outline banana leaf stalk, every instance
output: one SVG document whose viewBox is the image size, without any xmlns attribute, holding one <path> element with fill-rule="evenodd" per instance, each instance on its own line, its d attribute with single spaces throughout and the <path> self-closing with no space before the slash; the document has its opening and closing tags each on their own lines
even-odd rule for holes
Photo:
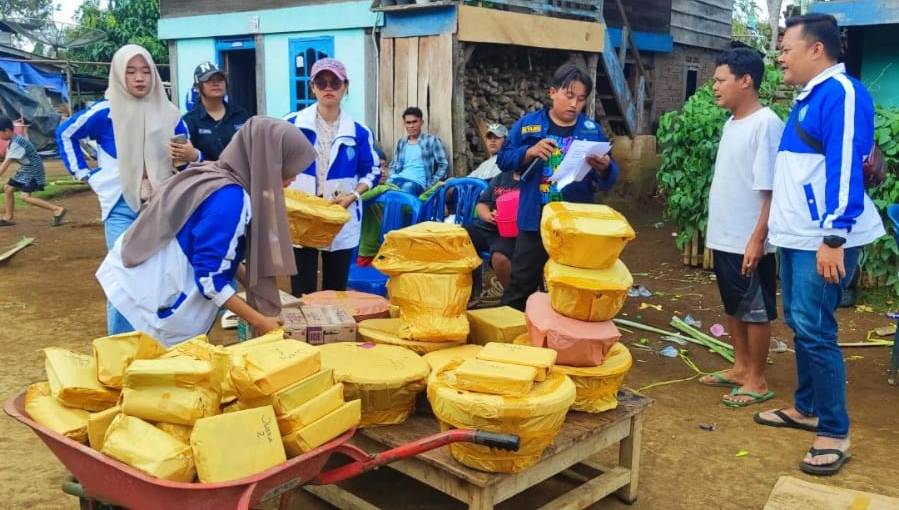
<svg viewBox="0 0 899 510">
<path fill-rule="evenodd" d="M 694 328 L 675 315 L 671 321 L 671 326 L 694 339 L 698 343 L 705 346 L 732 363 L 734 360 L 734 355 L 733 346 L 724 342 L 718 340 Z"/>
</svg>

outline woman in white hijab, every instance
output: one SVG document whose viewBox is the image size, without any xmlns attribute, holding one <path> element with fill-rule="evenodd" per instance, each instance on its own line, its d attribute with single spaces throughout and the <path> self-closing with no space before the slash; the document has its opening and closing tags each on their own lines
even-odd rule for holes
<svg viewBox="0 0 899 510">
<path fill-rule="evenodd" d="M 70 118 L 57 129 L 57 143 L 65 166 L 76 178 L 89 183 L 99 198 L 104 226 L 107 249 L 111 249 L 116 240 L 137 218 L 142 203 L 148 199 L 151 192 L 176 171 L 174 164 L 168 153 L 168 144 L 173 135 L 188 136 L 186 127 L 181 120 L 177 107 L 169 101 L 152 57 L 142 46 L 128 44 L 119 49 L 113 57 L 105 99 Z M 132 330 L 127 321 L 109 304 L 108 309 L 108 333 L 113 334 Z M 93 140 L 97 146 L 97 168 L 89 168 L 79 144 L 86 140 Z"/>
</svg>

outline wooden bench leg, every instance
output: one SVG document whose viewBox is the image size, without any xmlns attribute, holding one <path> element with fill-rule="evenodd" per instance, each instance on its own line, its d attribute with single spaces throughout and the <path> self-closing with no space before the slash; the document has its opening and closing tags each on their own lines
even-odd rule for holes
<svg viewBox="0 0 899 510">
<path fill-rule="evenodd" d="M 493 487 L 488 487 L 482 488 L 471 486 L 469 490 L 470 496 L 468 510 L 493 510 L 494 506 L 494 499 L 495 493 Z"/>
<path fill-rule="evenodd" d="M 630 483 L 629 483 L 617 491 L 618 498 L 629 505 L 636 501 L 638 488 L 643 420 L 643 414 L 641 413 L 631 417 L 630 428 L 630 434 L 620 442 L 619 451 L 619 465 L 630 470 Z"/>
</svg>

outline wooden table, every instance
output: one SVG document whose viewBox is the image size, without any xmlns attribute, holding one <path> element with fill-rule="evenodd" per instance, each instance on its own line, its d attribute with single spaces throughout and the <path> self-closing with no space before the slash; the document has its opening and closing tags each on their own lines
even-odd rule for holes
<svg viewBox="0 0 899 510">
<path fill-rule="evenodd" d="M 614 410 L 599 414 L 569 412 L 564 425 L 551 446 L 546 449 L 539 463 L 522 472 L 511 474 L 493 474 L 470 469 L 455 461 L 445 447 L 388 466 L 467 504 L 470 510 L 491 509 L 501 502 L 560 473 L 584 482 L 545 505 L 541 509 L 582 509 L 613 493 L 626 503 L 633 503 L 637 497 L 643 412 L 653 401 L 625 390 L 619 393 L 619 406 Z M 360 430 L 352 441 L 369 452 L 384 451 L 440 430 L 433 416 L 413 415 L 404 424 Z M 343 510 L 377 510 L 376 506 L 336 485 L 332 486 L 304 486 L 305 490 Z M 590 459 L 599 452 L 615 444 L 619 447 L 618 466 L 602 466 Z M 589 477 L 570 471 L 576 465 L 585 466 L 601 473 Z"/>
</svg>

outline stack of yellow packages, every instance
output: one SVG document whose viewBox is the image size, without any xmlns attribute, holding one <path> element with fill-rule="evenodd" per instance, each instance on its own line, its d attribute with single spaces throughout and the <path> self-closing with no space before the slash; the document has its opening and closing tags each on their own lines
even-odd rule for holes
<svg viewBox="0 0 899 510">
<path fill-rule="evenodd" d="M 480 266 L 481 262 L 466 231 L 460 226 L 434 222 L 426 222 L 388 233 L 373 263 L 376 268 L 390 277 L 387 286 L 391 304 L 398 306 L 399 319 L 385 319 L 376 323 L 366 321 L 360 322 L 359 329 L 365 339 L 375 342 L 404 346 L 424 353 L 464 343 L 469 335 L 469 325 L 466 313 L 472 282 L 471 272 Z"/>
<path fill-rule="evenodd" d="M 541 236 L 550 259 L 544 268 L 548 294 L 536 293 L 527 300 L 526 319 L 531 345 L 551 348 L 558 352 L 558 370 L 570 376 L 577 387 L 578 396 L 573 409 L 589 412 L 600 412 L 617 407 L 617 391 L 631 365 L 631 357 L 626 347 L 618 343 L 621 334 L 611 320 L 621 310 L 633 281 L 627 268 L 618 258 L 627 243 L 635 237 L 635 233 L 623 215 L 608 206 L 555 202 L 544 207 L 541 223 Z"/>
<path fill-rule="evenodd" d="M 287 213 L 291 238 L 294 244 L 305 247 L 314 248 L 324 248 L 330 245 L 336 235 L 350 218 L 349 213 L 344 207 L 319 197 L 288 188 L 284 190 Z"/>
<path fill-rule="evenodd" d="M 455 443 L 450 445 L 450 452 L 458 462 L 478 470 L 509 473 L 524 470 L 538 462 L 545 448 L 549 446 L 563 425 L 567 411 L 574 401 L 576 392 L 574 384 L 567 376 L 553 368 L 556 357 L 556 351 L 536 347 L 494 342 L 482 347 L 455 348 L 427 355 L 427 360 L 437 371 L 428 381 L 428 399 L 442 429 L 459 428 L 474 428 L 492 432 L 517 434 L 522 439 L 519 452 L 508 452 L 468 443 Z"/>
<path fill-rule="evenodd" d="M 328 343 L 320 347 L 322 367 L 333 370 L 334 381 L 341 383 L 344 399 L 351 400 L 359 399 L 361 416 L 358 426 L 367 427 L 403 423 L 414 409 L 416 396 L 425 389 L 430 370 L 427 362 L 418 355 L 408 349 L 399 346 L 378 344 L 369 342 L 359 343 Z"/>
</svg>

